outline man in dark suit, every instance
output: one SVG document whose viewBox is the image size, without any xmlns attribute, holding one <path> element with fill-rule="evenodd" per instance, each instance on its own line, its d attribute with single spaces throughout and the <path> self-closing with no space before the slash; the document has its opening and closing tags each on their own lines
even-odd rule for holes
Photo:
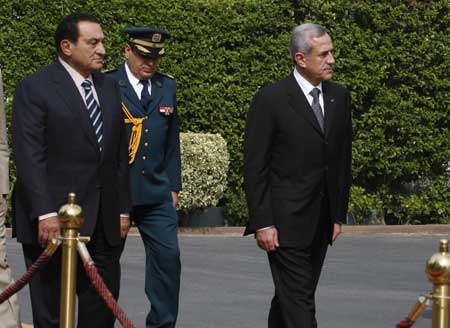
<svg viewBox="0 0 450 328">
<path fill-rule="evenodd" d="M 120 267 L 119 261 L 123 240 L 128 232 L 130 203 L 125 129 L 123 127 L 119 88 L 115 81 L 98 72 L 102 68 L 105 51 L 103 33 L 97 18 L 87 14 L 74 14 L 64 18 L 57 27 L 55 38 L 58 57 L 56 62 L 27 77 L 16 87 L 12 115 L 12 131 L 14 155 L 17 171 L 17 179 L 14 191 L 14 230 L 18 241 L 22 243 L 27 268 L 35 261 L 52 238 L 60 235 L 60 225 L 57 215 L 58 208 L 65 203 L 69 192 L 76 192 L 77 202 L 83 208 L 85 220 L 80 230 L 80 235 L 92 237 L 87 246 L 105 282 L 115 297 L 119 297 Z M 34 326 L 43 328 L 59 327 L 60 280 L 60 254 L 55 254 L 43 270 L 33 277 L 30 287 Z M 78 327 L 114 327 L 114 317 L 89 282 L 86 275 L 79 266 L 77 289 L 78 299 Z"/>
<path fill-rule="evenodd" d="M 253 99 L 247 120 L 244 145 L 244 183 L 250 218 L 245 234 L 254 234 L 259 247 L 267 251 L 276 293 L 272 300 L 268 321 L 269 328 L 307 328 L 316 327 L 314 296 L 328 245 L 337 238 L 341 231 L 341 223 L 346 219 L 351 175 L 351 140 L 352 136 L 349 92 L 331 81 L 334 61 L 332 40 L 323 26 L 313 24 L 303 24 L 293 30 L 291 38 L 291 55 L 295 65 L 293 73 L 272 85 L 262 88 Z"/>
<path fill-rule="evenodd" d="M 176 209 L 178 205 L 178 193 L 181 189 L 181 168 L 179 134 L 178 115 L 176 101 L 176 83 L 174 77 L 158 72 L 158 65 L 165 52 L 165 42 L 169 37 L 169 33 L 163 30 L 147 27 L 132 27 L 123 30 L 130 37 L 124 48 L 126 62 L 110 73 L 119 83 L 129 145 L 130 178 L 133 209 L 132 217 L 138 228 L 144 244 L 146 255 L 145 292 L 151 304 L 151 308 L 146 319 L 146 328 L 175 328 L 178 312 L 181 264 L 177 234 L 178 220 Z"/>
</svg>

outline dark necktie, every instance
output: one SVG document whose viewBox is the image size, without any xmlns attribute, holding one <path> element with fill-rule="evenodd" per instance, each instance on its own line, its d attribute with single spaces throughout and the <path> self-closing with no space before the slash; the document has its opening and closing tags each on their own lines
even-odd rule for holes
<svg viewBox="0 0 450 328">
<path fill-rule="evenodd" d="M 311 107 L 315 115 L 320 127 L 322 132 L 324 132 L 324 117 L 321 106 L 320 105 L 319 99 L 320 89 L 316 88 L 315 88 L 309 93 L 311 94 L 313 98 L 313 103 L 312 101 Z"/>
<path fill-rule="evenodd" d="M 100 108 L 97 103 L 93 95 L 92 84 L 91 80 L 86 80 L 81 84 L 85 91 L 85 97 L 87 109 L 94 129 L 97 141 L 99 145 L 100 151 L 102 151 L 103 127 L 102 114 Z"/>
<path fill-rule="evenodd" d="M 141 93 L 141 97 L 140 101 L 142 105 L 146 110 L 148 106 L 148 105 L 151 101 L 151 97 L 148 90 L 148 85 L 149 81 L 147 80 L 140 80 L 140 82 L 143 86 L 142 92 Z"/>
</svg>

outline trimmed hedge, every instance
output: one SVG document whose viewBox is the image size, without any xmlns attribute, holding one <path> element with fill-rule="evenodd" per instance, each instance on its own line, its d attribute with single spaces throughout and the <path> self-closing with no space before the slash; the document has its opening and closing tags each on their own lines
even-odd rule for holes
<svg viewBox="0 0 450 328">
<path fill-rule="evenodd" d="M 162 0 L 157 2 L 141 0 L 80 1 L 66 0 L 56 2 L 3 0 L 0 5 L 0 64 L 3 70 L 9 107 L 13 90 L 18 81 L 54 59 L 53 31 L 61 17 L 76 10 L 90 11 L 101 19 L 106 37 L 107 59 L 105 69 L 116 67 L 123 60 L 122 51 L 124 36 L 119 32 L 123 27 L 133 25 L 149 25 L 167 29 L 174 36 L 169 40 L 168 55 L 161 61 L 161 70 L 174 75 L 178 84 L 178 100 L 183 131 L 219 133 L 227 140 L 231 163 L 225 200 L 227 213 L 235 224 L 245 223 L 247 217 L 242 188 L 242 141 L 245 116 L 251 99 L 257 89 L 288 74 L 292 69 L 288 48 L 290 31 L 295 25 L 308 21 L 313 21 L 327 26 L 334 41 L 337 57 L 335 80 L 351 89 L 353 104 L 354 145 L 353 152 L 354 186 L 352 190 L 351 208 L 359 221 L 363 220 L 369 208 L 376 210 L 377 220 L 392 223 L 408 222 L 413 223 L 450 222 L 450 204 L 449 177 L 445 172 L 450 156 L 450 78 L 450 52 L 448 36 L 450 32 L 450 5 L 449 1 L 362 0 L 358 1 L 342 0 L 239 0 Z"/>
<path fill-rule="evenodd" d="M 180 137 L 180 141 L 182 168 L 182 179 L 183 189 L 180 193 L 179 198 L 180 204 L 179 209 L 187 213 L 199 209 L 216 206 L 223 196 L 227 186 L 227 175 L 229 163 L 229 156 L 226 142 L 220 134 L 188 133 L 181 133 Z"/>
</svg>

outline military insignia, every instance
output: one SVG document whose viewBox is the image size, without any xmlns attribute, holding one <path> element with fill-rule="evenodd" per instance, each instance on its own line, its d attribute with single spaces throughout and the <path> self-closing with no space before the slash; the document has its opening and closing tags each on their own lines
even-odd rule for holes
<svg viewBox="0 0 450 328">
<path fill-rule="evenodd" d="M 174 108 L 169 106 L 160 106 L 159 110 L 161 114 L 165 114 L 163 115 L 168 116 L 172 114 L 173 114 L 174 110 Z"/>
<path fill-rule="evenodd" d="M 113 69 L 112 69 L 101 71 L 106 74 L 112 73 L 118 70 L 115 68 Z"/>
<path fill-rule="evenodd" d="M 171 79 L 175 79 L 174 76 L 171 75 L 166 73 L 158 72 L 157 73 L 161 75 L 162 75 Z"/>
<path fill-rule="evenodd" d="M 157 43 L 161 41 L 161 39 L 162 35 L 160 33 L 157 33 L 153 34 L 152 38 L 152 42 L 157 42 Z"/>
</svg>

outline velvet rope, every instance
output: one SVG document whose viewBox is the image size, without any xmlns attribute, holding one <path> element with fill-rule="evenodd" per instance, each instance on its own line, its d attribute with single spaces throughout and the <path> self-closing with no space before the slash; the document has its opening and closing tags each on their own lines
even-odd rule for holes
<svg viewBox="0 0 450 328">
<path fill-rule="evenodd" d="M 19 291 L 30 281 L 34 274 L 41 270 L 49 260 L 56 250 L 61 243 L 59 240 L 54 240 L 49 244 L 37 260 L 33 263 L 25 274 L 13 284 L 8 287 L 5 291 L 0 294 L 0 305 L 7 300 L 13 295 Z"/>
<path fill-rule="evenodd" d="M 82 259 L 84 266 L 86 272 L 92 284 L 99 294 L 103 299 L 108 307 L 124 328 L 137 328 L 126 315 L 125 313 L 118 304 L 114 297 L 107 287 L 97 269 L 94 262 L 90 256 L 86 246 L 82 241 L 78 241 L 77 248 Z"/>
</svg>

